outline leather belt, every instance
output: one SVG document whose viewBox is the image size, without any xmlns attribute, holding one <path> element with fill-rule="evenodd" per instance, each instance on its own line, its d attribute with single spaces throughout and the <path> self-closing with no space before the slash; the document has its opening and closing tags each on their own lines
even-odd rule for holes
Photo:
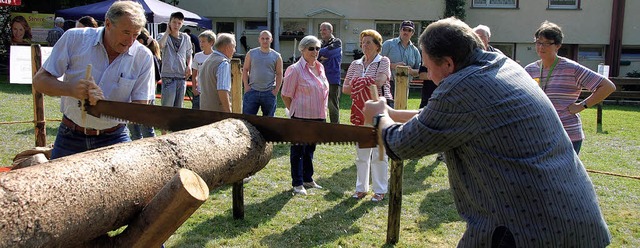
<svg viewBox="0 0 640 248">
<path fill-rule="evenodd" d="M 125 125 L 126 124 L 122 124 L 122 123 L 110 128 L 99 130 L 90 128 L 86 128 L 76 124 L 65 116 L 63 116 L 62 120 L 62 124 L 69 128 L 75 132 L 89 136 L 98 136 L 101 134 L 107 134 L 115 132 L 117 130 Z"/>
</svg>

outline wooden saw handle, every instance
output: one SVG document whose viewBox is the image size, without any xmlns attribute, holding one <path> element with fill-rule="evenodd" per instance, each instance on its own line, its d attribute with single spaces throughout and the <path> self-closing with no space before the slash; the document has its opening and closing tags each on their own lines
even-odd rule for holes
<svg viewBox="0 0 640 248">
<path fill-rule="evenodd" d="M 376 130 L 377 141 L 378 145 L 379 161 L 383 161 L 384 159 L 385 151 L 384 144 L 382 140 L 381 129 L 375 126 Z M 373 84 L 369 86 L 369 90 L 370 96 L 372 100 L 379 100 L 378 92 L 377 87 L 375 84 Z"/>
</svg>

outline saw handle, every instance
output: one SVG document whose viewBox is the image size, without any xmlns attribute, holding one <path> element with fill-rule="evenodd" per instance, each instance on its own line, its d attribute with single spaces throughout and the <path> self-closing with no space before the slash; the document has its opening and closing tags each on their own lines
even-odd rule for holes
<svg viewBox="0 0 640 248">
<path fill-rule="evenodd" d="M 375 123 L 377 124 L 373 127 L 377 129 L 376 130 L 377 141 L 378 145 L 379 161 L 383 161 L 384 159 L 385 151 L 384 144 L 382 138 L 381 129 L 377 126 L 379 126 L 379 123 Z M 377 87 L 375 84 L 373 84 L 369 86 L 369 91 L 371 99 L 375 101 L 379 100 L 378 92 Z"/>
<path fill-rule="evenodd" d="M 81 101 L 80 99 L 81 117 L 82 126 L 85 127 L 86 127 L 86 118 L 87 112 L 85 106 L 85 100 L 83 99 Z M 92 64 L 88 64 L 86 69 L 85 72 L 85 80 L 90 80 L 91 76 L 92 66 Z M 86 128 L 85 130 L 85 135 L 86 133 Z"/>
</svg>

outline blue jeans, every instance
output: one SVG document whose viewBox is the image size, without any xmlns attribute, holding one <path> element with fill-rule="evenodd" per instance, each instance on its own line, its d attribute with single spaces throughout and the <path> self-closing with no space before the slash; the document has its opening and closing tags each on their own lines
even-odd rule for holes
<svg viewBox="0 0 640 248">
<path fill-rule="evenodd" d="M 260 109 L 261 107 L 263 116 L 269 116 L 273 117 L 275 115 L 276 105 L 276 97 L 271 90 L 265 91 L 259 91 L 252 89 L 244 94 L 243 99 L 243 114 L 257 115 L 259 107 Z"/>
<path fill-rule="evenodd" d="M 186 92 L 186 80 L 183 78 L 167 78 L 163 77 L 162 80 L 161 101 L 161 105 L 164 106 L 178 107 L 182 108 L 185 94 Z"/>
<path fill-rule="evenodd" d="M 198 109 L 199 111 L 200 107 L 200 95 L 194 95 L 192 98 L 192 109 Z"/>
<path fill-rule="evenodd" d="M 127 127 L 128 128 L 131 140 L 137 140 L 143 138 L 155 137 L 155 132 L 154 127 L 138 124 L 128 124 Z"/>
<path fill-rule="evenodd" d="M 313 178 L 312 177 L 314 173 L 313 164 L 313 158 L 316 147 L 314 143 L 313 145 L 291 145 L 290 152 L 291 173 L 292 181 L 292 186 L 299 186 L 303 184 L 303 182 L 312 182 Z M 308 120 L 325 122 L 325 119 L 305 119 Z M 302 119 L 298 118 L 292 117 L 292 119 Z"/>
<path fill-rule="evenodd" d="M 58 158 L 94 149 L 108 146 L 119 143 L 127 142 L 132 141 L 130 140 L 126 126 L 122 126 L 115 131 L 110 133 L 101 134 L 97 136 L 88 136 L 73 130 L 61 123 L 59 127 L 52 151 L 51 158 L 52 159 Z"/>
</svg>

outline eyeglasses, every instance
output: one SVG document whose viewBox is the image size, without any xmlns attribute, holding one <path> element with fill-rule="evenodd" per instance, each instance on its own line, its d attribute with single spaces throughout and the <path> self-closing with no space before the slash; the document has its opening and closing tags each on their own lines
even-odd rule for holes
<svg viewBox="0 0 640 248">
<path fill-rule="evenodd" d="M 548 47 L 557 43 L 553 42 L 534 42 L 534 44 L 535 46 Z"/>
<path fill-rule="evenodd" d="M 315 51 L 313 50 L 318 51 L 322 48 L 318 47 L 308 47 L 307 50 L 310 51 Z"/>
<path fill-rule="evenodd" d="M 407 32 L 413 32 L 414 30 L 410 28 L 402 28 L 402 31 Z"/>
</svg>

